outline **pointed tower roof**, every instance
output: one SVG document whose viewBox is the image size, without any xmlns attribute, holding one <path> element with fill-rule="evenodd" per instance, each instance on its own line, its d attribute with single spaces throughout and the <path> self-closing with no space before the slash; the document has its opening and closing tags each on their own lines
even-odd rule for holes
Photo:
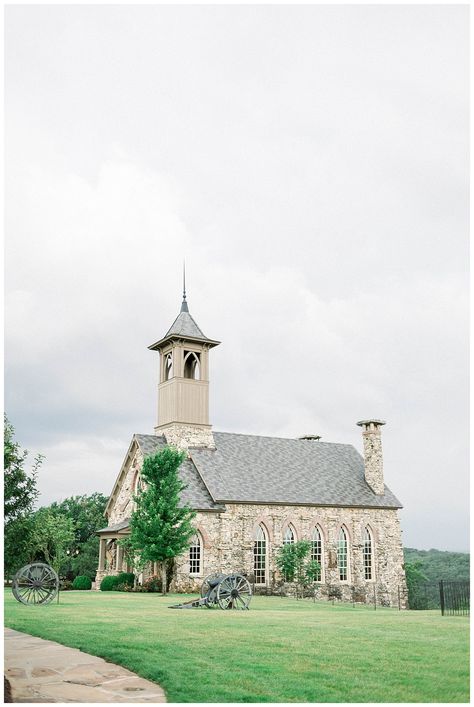
<svg viewBox="0 0 474 707">
<path fill-rule="evenodd" d="M 179 314 L 163 338 L 148 347 L 151 350 L 158 350 L 169 341 L 175 339 L 182 339 L 194 341 L 206 342 L 210 348 L 216 346 L 221 342 L 207 338 L 189 312 L 188 304 L 186 298 L 186 291 L 184 285 L 183 294 L 183 299 Z"/>
</svg>

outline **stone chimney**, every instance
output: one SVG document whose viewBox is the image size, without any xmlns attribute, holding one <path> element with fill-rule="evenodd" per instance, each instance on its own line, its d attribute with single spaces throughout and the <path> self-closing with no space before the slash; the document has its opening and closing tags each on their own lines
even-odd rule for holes
<svg viewBox="0 0 474 707">
<path fill-rule="evenodd" d="M 376 495 L 384 495 L 383 459 L 381 437 L 381 426 L 386 424 L 383 420 L 371 419 L 357 422 L 357 425 L 362 427 L 364 451 L 365 480 Z"/>
</svg>

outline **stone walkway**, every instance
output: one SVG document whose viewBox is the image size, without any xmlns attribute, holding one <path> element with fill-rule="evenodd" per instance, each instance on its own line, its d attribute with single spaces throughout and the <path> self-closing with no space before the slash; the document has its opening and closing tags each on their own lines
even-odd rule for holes
<svg viewBox="0 0 474 707">
<path fill-rule="evenodd" d="M 109 663 L 102 659 L 51 641 L 41 639 L 7 628 L 5 632 L 5 673 L 11 684 L 14 702 L 32 703 L 36 702 L 53 703 L 81 702 L 86 703 L 165 703 L 166 699 L 163 689 L 158 685 L 142 678 L 122 667 Z"/>
</svg>

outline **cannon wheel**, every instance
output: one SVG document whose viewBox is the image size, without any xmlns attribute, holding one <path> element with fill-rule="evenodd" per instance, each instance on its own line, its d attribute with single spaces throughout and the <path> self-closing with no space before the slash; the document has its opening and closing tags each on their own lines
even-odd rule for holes
<svg viewBox="0 0 474 707">
<path fill-rule="evenodd" d="M 209 575 L 205 578 L 201 587 L 200 593 L 202 598 L 207 597 L 210 601 L 206 602 L 205 606 L 208 608 L 213 608 L 215 604 L 216 600 L 216 588 L 211 586 L 209 582 L 218 578 L 220 576 L 215 573 Z"/>
<path fill-rule="evenodd" d="M 25 566 L 18 571 L 15 576 L 13 581 L 12 590 L 13 594 L 18 601 L 24 604 L 46 605 L 52 601 L 57 594 L 59 587 L 59 581 L 58 576 L 54 570 L 48 565 L 43 563 L 34 563 Z"/>
<path fill-rule="evenodd" d="M 238 609 L 243 610 L 247 609 L 251 599 L 252 593 L 250 584 L 246 578 L 239 574 L 227 575 L 219 584 L 217 588 L 217 601 L 221 609 Z"/>
</svg>

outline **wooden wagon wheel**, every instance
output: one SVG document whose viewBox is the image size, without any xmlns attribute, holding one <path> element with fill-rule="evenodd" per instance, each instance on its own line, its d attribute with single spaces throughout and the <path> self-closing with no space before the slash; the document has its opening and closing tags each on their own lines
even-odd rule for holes
<svg viewBox="0 0 474 707">
<path fill-rule="evenodd" d="M 25 566 L 18 571 L 15 576 L 13 581 L 12 590 L 14 597 L 20 602 L 27 605 L 31 604 L 40 605 L 44 605 L 50 603 L 57 594 L 59 587 L 59 578 L 55 571 L 48 565 L 44 563 L 35 563 Z"/>
<path fill-rule="evenodd" d="M 246 578 L 239 574 L 227 575 L 219 584 L 217 588 L 217 601 L 221 609 L 236 609 L 243 610 L 247 609 L 251 599 L 252 593 L 250 584 Z"/>
</svg>

